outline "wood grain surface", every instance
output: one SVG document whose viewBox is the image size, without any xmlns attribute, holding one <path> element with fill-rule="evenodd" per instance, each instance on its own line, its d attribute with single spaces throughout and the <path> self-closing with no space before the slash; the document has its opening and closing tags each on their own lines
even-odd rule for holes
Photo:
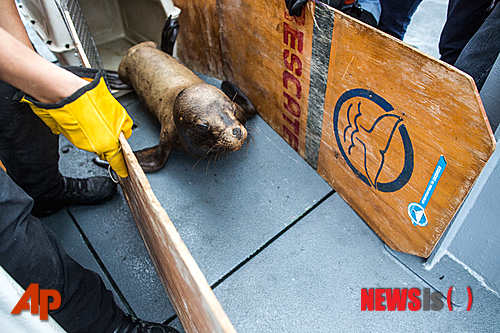
<svg viewBox="0 0 500 333">
<path fill-rule="evenodd" d="M 160 278 L 166 290 L 170 300 L 186 332 L 235 332 L 233 326 L 213 293 L 204 276 L 188 250 L 167 214 L 155 196 L 147 179 L 125 137 L 121 134 L 120 141 L 130 176 L 120 182 L 133 216 Z"/>
<path fill-rule="evenodd" d="M 324 5 L 309 3 L 301 19 L 288 17 L 283 1 L 251 0 L 219 0 L 218 5 L 225 76 L 239 86 L 250 97 L 261 115 L 333 187 L 386 243 L 396 250 L 424 257 L 428 257 L 462 203 L 495 148 L 495 142 L 473 79 L 451 66 L 430 57 L 381 32 Z"/>
<path fill-rule="evenodd" d="M 201 1 L 193 0 L 174 0 L 175 5 L 180 8 L 182 12 L 179 18 L 180 29 L 176 45 L 177 49 L 177 57 L 192 70 L 221 79 L 223 78 L 220 38 L 220 28 L 216 4 L 216 0 L 205 0 Z"/>
</svg>

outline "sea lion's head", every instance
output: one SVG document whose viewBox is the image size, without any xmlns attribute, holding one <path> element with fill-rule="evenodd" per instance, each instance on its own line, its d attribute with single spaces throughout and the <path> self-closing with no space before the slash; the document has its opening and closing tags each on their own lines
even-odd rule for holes
<svg viewBox="0 0 500 333">
<path fill-rule="evenodd" d="M 245 142 L 247 136 L 247 132 L 245 128 L 235 116 L 240 107 L 229 99 L 225 94 L 215 87 L 204 83 L 192 86 L 183 90 L 177 97 L 174 106 L 173 116 L 179 138 L 186 151 L 198 156 L 206 156 L 213 153 L 227 152 L 239 150 Z"/>
</svg>

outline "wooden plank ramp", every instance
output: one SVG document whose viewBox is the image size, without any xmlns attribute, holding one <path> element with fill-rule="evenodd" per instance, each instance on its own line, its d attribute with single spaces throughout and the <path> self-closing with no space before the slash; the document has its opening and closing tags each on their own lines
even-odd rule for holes
<svg viewBox="0 0 500 333">
<path fill-rule="evenodd" d="M 163 208 L 154 194 L 151 187 L 130 146 L 122 133 L 120 141 L 130 176 L 120 182 L 127 202 L 149 253 L 155 265 L 158 274 L 166 290 L 170 300 L 186 332 L 224 332 L 230 333 L 235 331 L 231 323 L 192 256 Z"/>
<path fill-rule="evenodd" d="M 474 82 L 470 76 L 338 11 L 319 3 L 309 2 L 301 18 L 289 17 L 283 1 L 251 0 L 217 0 L 224 76 L 235 83 L 249 96 L 262 116 L 349 204 L 392 249 L 424 257 L 428 257 L 456 213 L 495 148 L 495 141 Z"/>
</svg>

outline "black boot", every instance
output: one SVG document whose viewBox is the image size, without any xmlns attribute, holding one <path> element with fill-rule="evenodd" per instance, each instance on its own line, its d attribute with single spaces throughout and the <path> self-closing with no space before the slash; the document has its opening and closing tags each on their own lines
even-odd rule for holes
<svg viewBox="0 0 500 333">
<path fill-rule="evenodd" d="M 141 320 L 127 315 L 122 317 L 115 327 L 112 333 L 179 333 L 177 330 L 167 325 L 158 323 L 154 323 Z"/>
<path fill-rule="evenodd" d="M 63 177 L 64 189 L 59 197 L 48 199 L 39 199 L 35 200 L 34 207 L 31 214 L 38 217 L 46 216 L 54 213 L 66 206 L 74 204 L 79 205 L 92 205 L 102 203 L 112 198 L 112 196 L 117 192 L 117 185 L 108 177 L 98 176 L 100 177 L 92 177 L 84 179 L 78 179 L 66 177 Z"/>
</svg>

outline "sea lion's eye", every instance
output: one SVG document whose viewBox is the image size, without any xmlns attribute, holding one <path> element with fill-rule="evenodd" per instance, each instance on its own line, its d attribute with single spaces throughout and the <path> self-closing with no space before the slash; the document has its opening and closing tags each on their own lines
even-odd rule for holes
<svg viewBox="0 0 500 333">
<path fill-rule="evenodd" d="M 198 125 L 197 123 L 196 128 L 201 131 L 205 131 L 205 132 L 209 130 L 209 126 L 207 124 L 201 123 L 199 124 Z"/>
</svg>

